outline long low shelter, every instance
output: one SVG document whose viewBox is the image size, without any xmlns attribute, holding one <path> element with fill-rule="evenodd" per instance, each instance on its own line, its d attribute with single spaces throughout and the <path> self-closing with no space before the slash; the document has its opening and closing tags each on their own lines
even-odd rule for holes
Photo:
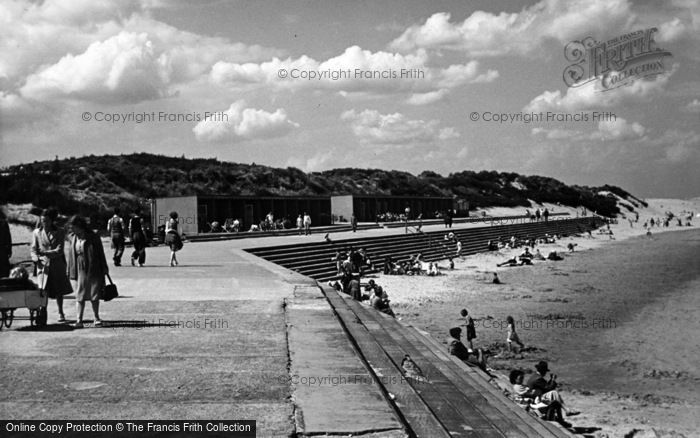
<svg viewBox="0 0 700 438">
<path fill-rule="evenodd" d="M 176 211 L 180 217 L 179 221 L 184 233 L 191 235 L 208 232 L 212 222 L 219 222 L 222 226 L 227 219 L 238 219 L 241 223 L 241 230 L 248 230 L 254 224 L 258 224 L 263 221 L 268 213 L 272 212 L 276 220 L 288 218 L 294 225 L 298 215 L 308 213 L 311 217 L 313 226 L 331 225 L 330 197 L 289 196 L 236 196 L 214 195 L 194 195 L 192 196 L 158 198 L 153 201 L 151 214 L 154 230 L 166 223 L 171 211 Z"/>
<path fill-rule="evenodd" d="M 157 198 L 151 204 L 152 225 L 154 230 L 166 224 L 171 211 L 177 212 L 182 231 L 189 235 L 210 232 L 212 222 L 218 222 L 223 226 L 228 219 L 239 219 L 241 231 L 249 230 L 252 224 L 260 224 L 271 211 L 276 219 L 288 219 L 295 226 L 297 216 L 307 213 L 311 216 L 312 226 L 326 226 L 338 222 L 346 224 L 354 213 L 359 222 L 376 222 L 381 214 L 391 213 L 396 215 L 405 213 L 407 207 L 410 211 L 409 218 L 414 220 L 420 213 L 424 219 L 436 218 L 436 213 L 442 213 L 448 210 L 461 212 L 464 203 L 450 197 L 430 197 L 378 195 L 301 196 L 238 196 L 216 195 L 193 195 L 189 196 Z"/>
<path fill-rule="evenodd" d="M 424 219 L 431 219 L 436 217 L 436 213 L 443 213 L 448 210 L 457 210 L 458 206 L 455 199 L 451 197 L 436 197 L 377 195 L 341 195 L 339 196 L 331 196 L 331 208 L 333 216 L 340 221 L 348 221 L 353 212 L 359 222 L 374 222 L 378 220 L 378 216 L 386 213 L 399 214 L 405 214 L 406 208 L 409 208 L 409 219 L 415 219 L 420 213 Z"/>
</svg>

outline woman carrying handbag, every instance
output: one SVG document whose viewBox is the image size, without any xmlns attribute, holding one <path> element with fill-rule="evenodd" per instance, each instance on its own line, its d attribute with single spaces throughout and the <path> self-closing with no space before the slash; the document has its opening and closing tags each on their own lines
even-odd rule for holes
<svg viewBox="0 0 700 438">
<path fill-rule="evenodd" d="M 66 321 L 63 309 L 63 296 L 73 293 L 73 289 L 66 273 L 66 260 L 64 252 L 65 232 L 55 225 L 58 214 L 57 210 L 50 208 L 43 211 L 41 217 L 41 225 L 33 231 L 31 246 L 31 258 L 36 264 L 40 287 L 47 293 L 49 298 L 56 300 L 59 315 L 58 322 L 65 323 Z"/>
<path fill-rule="evenodd" d="M 72 233 L 69 240 L 68 263 L 68 272 L 71 280 L 75 280 L 77 285 L 76 292 L 76 299 L 78 311 L 77 321 L 73 327 L 82 329 L 85 302 L 90 301 L 93 309 L 95 326 L 101 326 L 102 322 L 99 316 L 99 301 L 102 297 L 105 286 L 105 277 L 109 272 L 103 246 L 100 237 L 90 229 L 85 219 L 79 216 L 73 216 L 69 222 Z"/>
</svg>

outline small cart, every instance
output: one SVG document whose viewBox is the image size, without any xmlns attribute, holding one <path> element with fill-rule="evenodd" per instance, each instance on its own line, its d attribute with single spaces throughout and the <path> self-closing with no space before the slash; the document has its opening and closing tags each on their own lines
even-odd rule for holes
<svg viewBox="0 0 700 438">
<path fill-rule="evenodd" d="M 0 331 L 3 328 L 10 328 L 15 319 L 28 319 L 31 326 L 42 327 L 47 324 L 47 310 L 48 296 L 47 292 L 39 288 L 31 279 L 7 278 L 0 278 L 0 312 L 1 316 L 0 325 Z M 19 317 L 15 316 L 15 311 L 19 308 L 25 308 L 29 309 L 29 317 Z"/>
</svg>

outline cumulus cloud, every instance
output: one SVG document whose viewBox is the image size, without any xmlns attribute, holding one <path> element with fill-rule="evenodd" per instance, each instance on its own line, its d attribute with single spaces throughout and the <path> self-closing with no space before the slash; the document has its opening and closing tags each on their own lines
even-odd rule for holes
<svg viewBox="0 0 700 438">
<path fill-rule="evenodd" d="M 640 124 L 636 122 L 630 123 L 618 116 L 615 120 L 604 121 L 600 121 L 598 125 L 598 131 L 591 135 L 591 139 L 608 140 L 627 140 L 642 138 L 647 130 Z"/>
<path fill-rule="evenodd" d="M 200 121 L 193 129 L 196 138 L 201 141 L 216 141 L 229 139 L 234 140 L 278 137 L 286 134 L 300 125 L 288 119 L 285 109 L 278 109 L 273 113 L 258 109 L 246 108 L 243 99 L 235 102 L 224 112 L 225 116 L 212 118 Z"/>
<path fill-rule="evenodd" d="M 3 88 L 15 91 L 25 85 L 28 77 L 35 82 L 28 85 L 44 97 L 56 97 L 66 90 L 72 90 L 72 97 L 105 99 L 109 97 L 102 92 L 95 93 L 93 82 L 90 90 L 77 90 L 70 78 L 52 78 L 51 74 L 72 71 L 84 78 L 97 70 L 83 63 L 90 58 L 104 63 L 106 57 L 115 59 L 115 76 L 122 80 L 129 74 L 125 71 L 119 72 L 119 61 L 151 71 L 155 76 L 145 78 L 146 98 L 151 98 L 162 91 L 159 74 L 167 73 L 169 83 L 187 82 L 207 73 L 216 61 L 223 59 L 239 62 L 256 61 L 277 55 L 279 51 L 255 45 L 247 45 L 222 38 L 204 36 L 181 30 L 151 18 L 149 11 L 155 2 L 145 0 L 105 1 L 92 1 L 48 0 L 41 2 L 20 0 L 0 3 L 0 73 L 0 84 Z M 104 85 L 106 89 L 112 90 L 114 102 L 134 100 L 114 92 L 138 93 L 145 90 L 119 88 L 113 83 Z M 42 79 L 56 80 L 56 84 L 42 83 Z M 143 34 L 147 34 L 146 41 L 135 41 Z M 110 50 L 124 52 L 109 54 Z"/>
<path fill-rule="evenodd" d="M 450 22 L 451 14 L 442 12 L 432 15 L 423 24 L 411 26 L 388 46 L 393 49 L 404 52 L 411 51 L 421 48 L 438 50 L 442 49 L 463 51 L 473 56 L 498 56 L 510 53 L 525 54 L 539 48 L 545 39 L 552 38 L 564 43 L 591 34 L 605 35 L 612 29 L 622 31 L 633 16 L 630 3 L 626 0 L 579 0 L 562 2 L 553 0 L 543 0 L 516 13 L 502 12 L 498 14 L 479 11 L 473 13 L 462 22 Z"/>
<path fill-rule="evenodd" d="M 452 127 L 440 128 L 437 120 L 426 121 L 422 120 L 410 120 L 400 113 L 388 114 L 384 115 L 375 110 L 366 109 L 359 113 L 354 110 L 346 111 L 341 115 L 341 119 L 350 122 L 354 135 L 364 143 L 390 145 L 407 145 L 419 143 L 429 143 L 457 138 L 461 135 Z"/>
<path fill-rule="evenodd" d="M 123 32 L 103 42 L 95 42 L 82 54 L 75 56 L 68 54 L 58 62 L 28 77 L 20 92 L 25 96 L 39 100 L 49 97 L 64 96 L 98 101 L 111 100 L 130 102 L 159 98 L 165 95 L 169 81 L 169 69 L 164 57 L 156 55 L 153 44 L 145 33 L 137 34 Z"/>
<path fill-rule="evenodd" d="M 568 87 L 563 95 L 560 90 L 552 91 L 546 91 L 534 98 L 525 106 L 524 111 L 529 112 L 554 111 L 572 111 L 613 107 L 624 103 L 645 101 L 659 94 L 666 86 L 670 78 L 678 68 L 677 64 L 669 71 L 651 78 L 637 79 L 630 85 L 604 91 L 600 85 L 600 78 L 578 87 Z"/>
<path fill-rule="evenodd" d="M 317 89 L 339 91 L 342 96 L 350 98 L 359 96 L 363 97 L 401 93 L 411 93 L 408 103 L 416 105 L 431 103 L 442 99 L 449 90 L 471 83 L 483 83 L 495 81 L 499 75 L 495 69 L 483 71 L 477 61 L 454 65 L 444 68 L 428 67 L 428 55 L 422 49 L 407 55 L 382 51 L 374 52 L 362 49 L 358 46 L 350 46 L 341 54 L 321 62 L 304 55 L 298 58 L 274 59 L 260 63 L 249 63 L 217 62 L 211 69 L 210 78 L 213 83 L 235 89 L 244 88 L 253 85 L 269 87 L 279 90 Z M 286 76 L 280 77 L 281 70 Z"/>
</svg>

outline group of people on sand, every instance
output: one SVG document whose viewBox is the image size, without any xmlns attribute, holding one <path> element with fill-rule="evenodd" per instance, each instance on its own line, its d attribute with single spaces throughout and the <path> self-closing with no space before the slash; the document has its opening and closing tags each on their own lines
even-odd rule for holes
<svg viewBox="0 0 700 438">
<path fill-rule="evenodd" d="M 510 372 L 509 380 L 512 385 L 512 396 L 515 402 L 524 409 L 536 412 L 544 419 L 550 421 L 556 421 L 566 428 L 573 426 L 563 418 L 565 413 L 568 418 L 581 413 L 567 407 L 560 393 L 556 389 L 558 385 L 556 380 L 557 376 L 551 373 L 548 380 L 546 375 L 550 372 L 547 361 L 540 361 L 535 366 L 535 372 L 527 374 L 521 370 L 515 369 Z"/>
<path fill-rule="evenodd" d="M 549 379 L 545 379 L 549 372 L 548 363 L 542 360 L 534 366 L 536 372 L 527 374 L 523 371 L 515 369 L 511 371 L 509 378 L 512 388 L 512 397 L 517 404 L 525 409 L 535 412 L 542 418 L 546 420 L 559 422 L 563 427 L 571 427 L 571 424 L 564 419 L 564 414 L 569 417 L 580 414 L 569 408 L 565 403 L 557 389 L 556 375 L 550 375 Z M 477 367 L 493 378 L 487 365 L 488 351 L 474 347 L 473 343 L 477 336 L 474 321 L 466 309 L 461 309 L 460 314 L 461 325 L 449 329 L 449 337 L 447 341 L 448 352 L 468 365 Z M 520 349 L 525 348 L 516 331 L 514 319 L 508 315 L 507 320 L 508 327 L 507 342 L 509 351 L 514 351 L 516 343 Z M 462 332 L 466 332 L 466 345 L 461 341 Z"/>
<path fill-rule="evenodd" d="M 437 276 L 442 275 L 441 269 L 437 261 L 425 262 L 422 257 L 422 253 L 419 253 L 402 262 L 395 262 L 391 256 L 384 257 L 383 272 L 386 275 L 418 275 Z M 450 257 L 448 266 L 452 269 L 454 268 L 454 262 Z"/>
<path fill-rule="evenodd" d="M 515 266 L 532 265 L 534 260 L 543 261 L 548 260 L 557 261 L 564 259 L 555 251 L 550 251 L 546 258 L 542 255 L 539 249 L 535 249 L 535 253 L 530 252 L 529 248 L 525 247 L 524 251 L 520 255 L 514 256 L 503 262 L 497 264 L 498 267 L 507 266 Z M 568 248 L 570 252 L 573 252 L 576 244 L 569 243 Z"/>
</svg>

